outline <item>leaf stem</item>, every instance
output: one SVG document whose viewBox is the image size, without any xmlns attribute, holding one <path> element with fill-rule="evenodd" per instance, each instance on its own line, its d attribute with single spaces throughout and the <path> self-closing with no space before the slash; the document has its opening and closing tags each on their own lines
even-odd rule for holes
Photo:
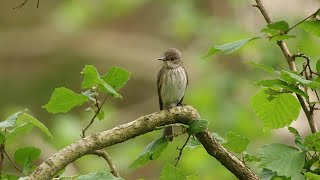
<svg viewBox="0 0 320 180">
<path fill-rule="evenodd" d="M 5 150 L 4 146 L 0 146 L 0 147 L 2 150 L 2 151 L 9 161 L 11 162 L 15 169 L 16 169 L 21 172 L 23 172 L 11 159 Z"/>
<path fill-rule="evenodd" d="M 182 147 L 183 148 L 178 148 L 177 146 L 177 150 L 179 150 L 179 154 L 177 158 L 176 159 L 175 167 L 176 165 L 177 167 L 178 162 L 179 162 L 182 155 L 183 150 L 186 146 L 188 142 L 190 139 L 191 135 L 189 134 L 186 141 L 185 142 Z"/>
<path fill-rule="evenodd" d="M 101 109 L 105 103 L 109 96 L 109 94 L 108 94 L 103 101 L 99 107 L 99 105 L 97 97 L 95 95 L 95 105 L 97 108 L 97 109 L 94 115 L 91 119 L 90 122 L 82 131 L 81 137 L 83 138 L 85 137 L 85 133 L 87 130 L 93 123 L 95 119 L 98 115 L 100 113 Z"/>
</svg>

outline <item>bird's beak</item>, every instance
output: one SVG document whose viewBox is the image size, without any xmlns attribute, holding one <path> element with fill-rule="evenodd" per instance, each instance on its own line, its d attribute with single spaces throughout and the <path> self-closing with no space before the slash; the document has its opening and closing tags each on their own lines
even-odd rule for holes
<svg viewBox="0 0 320 180">
<path fill-rule="evenodd" d="M 156 59 L 159 60 L 164 61 L 166 59 L 163 57 Z"/>
</svg>

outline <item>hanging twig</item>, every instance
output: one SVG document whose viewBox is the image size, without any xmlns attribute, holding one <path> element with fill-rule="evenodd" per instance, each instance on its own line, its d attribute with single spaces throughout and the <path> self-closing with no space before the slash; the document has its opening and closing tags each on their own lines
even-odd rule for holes
<svg viewBox="0 0 320 180">
<path fill-rule="evenodd" d="M 111 170 L 111 172 L 115 177 L 119 177 L 120 179 L 120 175 L 116 168 L 114 163 L 113 162 L 111 158 L 107 152 L 102 150 L 97 150 L 93 151 L 87 154 L 89 154 L 96 155 L 100 157 L 101 157 L 106 160 Z"/>
<path fill-rule="evenodd" d="M 187 139 L 181 148 L 178 148 L 177 146 L 177 150 L 179 150 L 179 154 L 177 158 L 176 157 L 176 161 L 175 166 L 177 166 L 178 162 L 179 162 L 182 155 L 183 150 L 186 146 L 191 136 L 190 134 L 189 134 Z"/>
</svg>

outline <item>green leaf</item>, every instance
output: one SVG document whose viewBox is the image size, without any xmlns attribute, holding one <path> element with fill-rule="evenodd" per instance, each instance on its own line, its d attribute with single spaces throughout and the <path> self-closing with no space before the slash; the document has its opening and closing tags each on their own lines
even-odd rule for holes
<svg viewBox="0 0 320 180">
<path fill-rule="evenodd" d="M 105 116 L 105 114 L 103 110 L 101 108 L 97 116 L 99 120 L 103 120 Z"/>
<path fill-rule="evenodd" d="M 118 67 L 115 66 L 108 70 L 107 74 L 101 77 L 104 81 L 116 90 L 118 90 L 124 86 L 130 78 L 130 73 L 126 70 L 122 68 Z"/>
<path fill-rule="evenodd" d="M 233 42 L 218 46 L 215 46 L 215 49 L 219 50 L 227 54 L 229 54 L 236 51 L 237 50 L 247 43 L 251 41 L 256 39 L 260 39 L 262 37 L 252 37 L 254 38 L 249 38 Z"/>
<path fill-rule="evenodd" d="M 302 171 L 305 160 L 305 152 L 302 152 L 297 149 L 293 147 L 282 144 L 270 144 L 264 146 L 258 150 L 260 155 L 261 159 L 260 167 L 262 167 L 270 170 L 277 173 L 280 176 L 293 177 L 300 173 Z"/>
<path fill-rule="evenodd" d="M 193 149 L 198 148 L 196 147 L 201 147 L 202 145 L 197 139 L 191 138 L 187 144 L 186 147 L 192 150 Z"/>
<path fill-rule="evenodd" d="M 25 123 L 24 123 L 20 125 L 8 133 L 6 135 L 6 143 L 12 142 L 12 141 L 16 140 L 16 138 L 17 136 L 26 134 L 30 132 L 34 126 L 31 122 L 27 122 Z"/>
<path fill-rule="evenodd" d="M 210 47 L 209 51 L 208 52 L 205 56 L 202 57 L 203 59 L 211 56 L 217 53 L 218 52 L 222 51 L 220 50 L 219 50 L 214 47 Z"/>
<path fill-rule="evenodd" d="M 33 147 L 23 147 L 25 148 L 20 148 L 15 151 L 14 158 L 17 163 L 22 166 L 23 166 L 23 173 L 25 174 L 29 174 L 31 171 L 32 165 L 32 161 L 33 161 L 39 157 L 41 152 L 40 149 Z"/>
<path fill-rule="evenodd" d="M 252 65 L 270 74 L 278 74 L 280 73 L 272 68 L 272 67 L 262 64 L 251 61 L 249 61 L 248 64 Z"/>
<path fill-rule="evenodd" d="M 320 72 L 320 59 L 319 59 L 316 64 L 316 69 L 319 74 Z"/>
<path fill-rule="evenodd" d="M 310 172 L 306 172 L 305 174 L 304 172 L 304 176 L 307 178 L 309 179 L 307 180 L 320 180 L 320 175 L 315 174 Z"/>
<path fill-rule="evenodd" d="M 310 21 L 305 21 L 298 26 L 298 27 L 307 32 L 315 36 L 320 37 L 320 20 L 308 20 Z"/>
<path fill-rule="evenodd" d="M 91 65 L 85 65 L 84 70 L 83 68 L 82 73 L 84 77 L 84 78 L 81 84 L 81 88 L 86 89 L 94 87 L 92 86 L 97 86 L 101 83 L 100 80 L 100 76 L 95 66 Z"/>
<path fill-rule="evenodd" d="M 319 132 L 312 134 L 308 135 L 305 139 L 304 145 L 310 150 L 308 151 L 312 151 L 315 150 L 320 152 L 320 132 Z"/>
<path fill-rule="evenodd" d="M 181 169 L 178 168 L 168 163 L 167 162 L 161 173 L 160 180 L 185 180 L 185 177 Z"/>
<path fill-rule="evenodd" d="M 3 145 L 5 141 L 5 139 L 6 139 L 4 135 L 0 132 L 0 145 Z"/>
<path fill-rule="evenodd" d="M 296 83 L 309 86 L 310 88 L 315 89 L 320 88 L 320 84 L 319 82 L 307 80 L 305 79 L 301 76 L 297 74 L 290 72 L 282 70 L 281 73 L 280 77 L 285 81 L 291 84 L 295 84 Z"/>
<path fill-rule="evenodd" d="M 272 37 L 271 40 L 276 41 L 280 41 L 293 38 L 297 37 L 293 35 L 288 35 L 284 34 L 286 35 L 277 35 Z"/>
<path fill-rule="evenodd" d="M 29 120 L 33 125 L 37 127 L 42 131 L 49 137 L 53 139 L 53 137 L 47 127 L 39 121 L 39 120 L 27 113 L 23 113 L 22 116 L 23 117 Z"/>
<path fill-rule="evenodd" d="M 22 165 L 24 164 L 27 157 L 29 158 L 30 162 L 34 161 L 36 159 L 40 156 L 41 150 L 35 147 L 22 147 L 24 148 L 19 148 L 15 151 L 14 158 L 16 162 L 20 165 Z"/>
<path fill-rule="evenodd" d="M 113 97 L 120 98 L 121 98 L 121 95 L 117 93 L 115 89 L 105 82 L 100 76 L 96 68 L 92 65 L 86 65 L 83 70 L 82 72 L 84 76 L 84 80 L 82 82 L 81 87 L 84 89 L 91 88 L 95 86 L 98 86 L 101 91 L 110 93 Z"/>
<path fill-rule="evenodd" d="M 229 131 L 226 136 L 227 142 L 223 143 L 223 146 L 229 150 L 234 151 L 232 152 L 240 153 L 246 150 L 249 143 L 249 139 L 235 133 L 231 131 Z"/>
<path fill-rule="evenodd" d="M 19 111 L 9 117 L 4 121 L 0 122 L 0 128 L 4 128 L 13 127 L 15 125 L 16 121 L 19 116 L 20 114 L 21 116 L 22 111 Z"/>
<path fill-rule="evenodd" d="M 288 82 L 287 84 L 285 81 L 278 79 L 271 79 L 269 80 L 261 80 L 255 83 L 258 84 L 256 85 L 267 87 L 273 87 L 277 86 L 277 87 L 281 86 L 279 87 L 284 86 L 288 86 Z"/>
<path fill-rule="evenodd" d="M 270 170 L 263 168 L 262 173 L 261 171 L 260 179 L 263 180 L 272 180 L 276 175 L 276 173 L 271 171 L 272 170 Z"/>
<path fill-rule="evenodd" d="M 282 88 L 289 91 L 300 95 L 306 98 L 308 98 L 308 94 L 293 85 L 291 85 L 284 81 L 280 79 L 271 79 L 269 80 L 263 80 L 256 82 L 256 84 L 261 86 L 268 87 L 277 87 Z"/>
<path fill-rule="evenodd" d="M 288 127 L 288 129 L 293 135 L 294 133 L 295 139 L 295 144 L 301 149 L 299 150 L 306 151 L 307 151 L 306 147 L 304 146 L 303 141 L 299 133 L 296 129 L 292 127 Z"/>
<path fill-rule="evenodd" d="M 124 179 L 113 176 L 110 172 L 94 172 L 92 173 L 91 173 L 84 175 L 79 176 L 75 179 L 80 180 L 122 180 Z"/>
<path fill-rule="evenodd" d="M 285 93 L 286 94 L 280 94 L 276 95 L 272 101 L 268 100 L 269 95 L 265 93 L 265 89 L 261 89 L 256 95 L 252 97 L 251 101 L 251 105 L 254 110 L 255 110 L 256 114 L 262 121 L 265 127 L 266 128 L 271 129 L 275 129 L 283 127 L 287 125 L 291 124 L 291 122 L 297 119 L 300 111 L 301 107 L 298 101 L 293 95 Z"/>
<path fill-rule="evenodd" d="M 271 36 L 279 34 L 279 30 L 271 29 L 270 30 L 267 26 L 266 28 L 264 28 L 260 31 L 263 32 L 264 32 Z"/>
<path fill-rule="evenodd" d="M 164 149 L 167 147 L 168 143 L 169 142 L 167 138 L 163 137 L 162 137 L 148 144 L 140 154 L 136 160 L 130 165 L 130 168 L 136 168 L 143 165 L 144 164 L 151 160 L 155 160 L 155 159 L 159 158 Z"/>
<path fill-rule="evenodd" d="M 69 89 L 68 89 L 64 87 L 59 87 L 61 88 L 56 88 L 47 104 L 43 106 L 48 112 L 53 113 L 63 113 L 67 112 L 76 106 L 79 106 L 83 104 L 88 101 L 89 98 L 86 96 L 82 94 L 78 94 Z"/>
<path fill-rule="evenodd" d="M 246 162 L 260 162 L 261 159 L 258 157 L 253 155 L 247 154 L 249 153 L 244 152 L 244 157 Z"/>
<path fill-rule="evenodd" d="M 206 120 L 201 119 L 199 120 L 193 120 L 188 123 L 189 128 L 188 129 L 188 133 L 191 134 L 196 134 L 205 130 L 208 126 L 208 121 Z"/>
<path fill-rule="evenodd" d="M 277 22 L 271 23 L 266 26 L 270 29 L 272 29 L 282 31 L 284 32 L 289 29 L 289 26 L 287 22 L 283 21 L 279 21 Z"/>
</svg>

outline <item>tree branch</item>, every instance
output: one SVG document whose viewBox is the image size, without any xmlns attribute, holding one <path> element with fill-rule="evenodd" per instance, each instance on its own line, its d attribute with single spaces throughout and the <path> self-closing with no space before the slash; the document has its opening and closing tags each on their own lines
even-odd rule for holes
<svg viewBox="0 0 320 180">
<path fill-rule="evenodd" d="M 37 167 L 33 173 L 28 176 L 28 179 L 50 179 L 58 172 L 69 164 L 81 157 L 93 151 L 97 150 L 123 142 L 143 134 L 153 131 L 157 127 L 177 123 L 188 124 L 188 122 L 201 118 L 200 117 L 197 110 L 190 106 L 185 106 L 181 107 L 177 107 L 169 110 L 169 112 L 166 110 L 143 116 L 133 121 L 126 124 L 120 125 L 112 129 L 90 135 L 66 147 L 47 159 L 47 160 Z M 210 155 L 214 157 L 219 161 L 237 177 L 244 180 L 255 180 L 259 179 L 248 167 L 235 156 L 223 147 L 211 134 L 207 129 L 203 132 L 199 132 L 196 136 Z"/>
<path fill-rule="evenodd" d="M 296 95 L 303 110 L 308 120 L 309 125 L 312 133 L 314 133 L 318 132 L 318 130 L 314 120 L 314 116 L 312 111 L 310 111 L 310 110 L 307 103 L 304 98 L 300 95 L 296 94 Z M 297 72 L 297 70 L 296 65 L 286 44 L 284 41 L 277 41 L 277 43 L 286 59 L 288 64 L 291 71 L 293 71 Z M 253 5 L 253 6 L 258 8 L 266 21 L 268 24 L 272 23 L 272 21 L 270 17 L 263 4 L 262 5 L 262 0 L 254 0 L 256 1 L 256 5 Z"/>
<path fill-rule="evenodd" d="M 120 179 L 120 175 L 115 166 L 114 163 L 113 163 L 111 158 L 107 152 L 102 150 L 97 150 L 87 153 L 89 154 L 96 155 L 105 159 L 110 167 L 111 171 L 111 172 L 115 177 L 119 177 Z"/>
</svg>

